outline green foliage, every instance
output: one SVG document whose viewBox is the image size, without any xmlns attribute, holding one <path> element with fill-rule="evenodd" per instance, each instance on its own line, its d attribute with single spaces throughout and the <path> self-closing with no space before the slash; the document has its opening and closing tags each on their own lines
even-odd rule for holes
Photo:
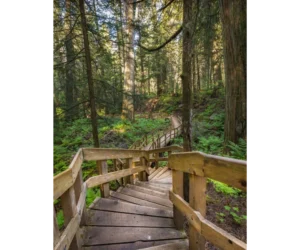
<svg viewBox="0 0 300 250">
<path fill-rule="evenodd" d="M 158 167 L 163 167 L 167 166 L 168 162 L 166 161 L 160 161 L 158 165 Z"/>
<path fill-rule="evenodd" d="M 89 207 L 92 203 L 97 197 L 101 197 L 100 192 L 100 191 L 99 187 L 94 187 L 96 188 L 89 188 L 87 189 L 86 198 L 86 207 Z"/>
<path fill-rule="evenodd" d="M 245 215 L 240 215 L 238 214 L 239 210 L 238 207 L 231 207 L 227 205 L 223 207 L 225 208 L 224 209 L 229 212 L 229 214 L 233 219 L 236 224 L 241 225 L 243 222 L 247 220 L 247 216 Z M 219 213 L 215 213 L 217 214 L 217 219 L 219 215 L 220 217 Z M 226 215 L 222 216 L 225 217 L 225 216 Z"/>
<path fill-rule="evenodd" d="M 220 192 L 226 195 L 234 197 L 238 197 L 239 195 L 243 195 L 243 192 L 240 190 L 236 188 L 231 187 L 226 184 L 210 179 L 207 180 L 212 183 L 213 183 L 214 187 L 217 192 Z"/>
<path fill-rule="evenodd" d="M 196 148 L 196 149 L 209 154 L 213 154 L 218 155 L 222 154 L 223 148 L 223 138 L 222 138 L 215 136 L 210 136 L 208 137 L 203 137 L 199 138 L 199 142 L 193 147 Z"/>
<path fill-rule="evenodd" d="M 218 220 L 219 221 L 222 223 L 223 223 L 225 219 L 224 218 L 226 215 L 225 214 L 220 212 L 221 213 L 215 212 Z"/>
<path fill-rule="evenodd" d="M 61 210 L 59 210 L 56 215 L 57 223 L 60 230 L 64 225 L 64 218 L 63 211 Z"/>
<path fill-rule="evenodd" d="M 244 159 L 244 161 L 247 157 L 247 145 L 246 141 L 241 138 L 237 141 L 239 142 L 236 144 L 232 142 L 229 142 L 227 146 L 230 148 L 230 156 L 237 159 Z"/>
</svg>

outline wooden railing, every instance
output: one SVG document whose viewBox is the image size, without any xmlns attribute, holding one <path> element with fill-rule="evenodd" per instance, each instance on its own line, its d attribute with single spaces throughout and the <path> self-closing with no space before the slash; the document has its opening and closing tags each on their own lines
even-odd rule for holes
<svg viewBox="0 0 300 250">
<path fill-rule="evenodd" d="M 71 247 L 75 249 L 80 249 L 82 244 L 78 229 L 84 222 L 86 191 L 89 188 L 100 186 L 101 193 L 101 197 L 109 197 L 109 182 L 115 180 L 123 178 L 123 184 L 134 183 L 134 174 L 138 173 L 138 179 L 142 181 L 147 181 L 147 168 L 152 161 L 156 161 L 167 160 L 162 157 L 158 157 L 158 153 L 167 152 L 170 154 L 175 151 L 182 151 L 182 148 L 177 146 L 168 147 L 152 150 L 138 150 L 116 149 L 88 148 L 79 149 L 68 169 L 54 177 L 54 186 L 53 197 L 55 201 L 60 198 L 60 202 L 63 212 L 65 229 L 60 233 L 57 223 L 55 209 L 54 210 L 54 250 L 65 250 Z M 99 172 L 99 175 L 91 177 L 83 183 L 82 168 L 82 164 L 84 160 L 89 161 L 96 161 Z M 122 165 L 127 167 L 121 170 L 108 173 L 107 160 L 113 160 L 114 164 L 117 164 L 117 161 L 122 161 Z M 139 158 L 138 162 L 132 159 Z"/>
<path fill-rule="evenodd" d="M 174 206 L 174 221 L 177 229 L 181 229 L 183 224 L 183 217 L 187 219 L 190 225 L 189 230 L 189 243 L 190 249 L 205 249 L 205 241 L 207 240 L 216 246 L 226 250 L 239 249 L 246 249 L 246 244 L 222 229 L 205 219 L 206 211 L 206 188 L 207 178 L 214 179 L 240 189 L 246 192 L 246 161 L 210 155 L 198 152 L 187 152 L 185 153 L 177 153 L 170 155 L 168 165 L 172 170 L 172 182 L 173 188 L 170 192 L 169 196 Z M 189 204 L 183 198 L 183 173 L 189 173 Z"/>
</svg>

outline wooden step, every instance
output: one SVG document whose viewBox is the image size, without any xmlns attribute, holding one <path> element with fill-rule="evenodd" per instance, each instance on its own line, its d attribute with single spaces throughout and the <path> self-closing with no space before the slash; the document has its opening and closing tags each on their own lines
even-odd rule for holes
<svg viewBox="0 0 300 250">
<path fill-rule="evenodd" d="M 173 206 L 172 202 L 169 199 L 163 198 L 156 196 L 144 193 L 142 193 L 138 191 L 125 187 L 119 192 L 136 198 L 138 198 L 144 200 L 164 206 L 172 208 Z"/>
<path fill-rule="evenodd" d="M 173 218 L 173 211 L 171 211 L 163 209 L 153 208 L 151 207 L 138 205 L 121 201 L 122 200 L 115 200 L 103 198 L 98 198 L 93 202 L 93 206 L 90 206 L 90 209 L 105 211 L 120 212 L 132 214 L 136 214 L 152 216 L 171 218 Z"/>
<path fill-rule="evenodd" d="M 162 192 L 168 193 L 169 190 L 168 189 L 156 186 L 150 184 L 150 182 L 146 182 L 136 181 L 135 185 L 144 187 L 150 189 Z"/>
<path fill-rule="evenodd" d="M 168 171 L 168 167 L 164 167 L 156 176 L 151 179 L 152 180 L 154 180 L 158 178 L 162 175 L 167 171 Z"/>
<path fill-rule="evenodd" d="M 172 176 L 167 177 L 162 179 L 158 179 L 160 180 L 154 179 L 155 180 L 151 181 L 151 184 L 157 184 L 161 185 L 163 184 L 167 185 L 167 183 L 170 187 L 172 184 Z"/>
<path fill-rule="evenodd" d="M 159 179 L 157 180 L 162 179 L 168 177 L 172 177 L 172 172 L 173 171 L 169 170 L 167 171 L 163 174 L 157 178 L 155 179 Z"/>
<path fill-rule="evenodd" d="M 173 211 L 172 210 L 172 208 L 164 206 L 151 202 L 137 198 L 127 195 L 126 194 L 112 191 L 110 191 L 110 196 L 116 199 L 118 199 L 126 202 L 140 205 L 145 206 L 162 209 L 169 210 Z"/>
<path fill-rule="evenodd" d="M 83 241 L 83 246 L 96 245 L 113 244 L 122 243 L 126 243 L 140 241 L 153 241 L 160 240 L 181 239 L 185 238 L 185 234 L 172 228 L 164 229 L 166 228 L 147 228 L 129 227 L 123 228 L 125 227 L 103 227 L 87 226 L 84 228 Z"/>
<path fill-rule="evenodd" d="M 140 249 L 149 250 L 188 250 L 189 248 L 188 240 L 184 240 L 179 242 L 174 243 L 164 244 L 163 245 L 155 246 L 147 248 L 142 248 Z"/>
<path fill-rule="evenodd" d="M 143 187 L 135 185 L 127 184 L 126 187 L 130 188 L 137 191 L 148 194 L 157 196 L 159 197 L 168 199 L 169 195 L 167 194 L 169 193 L 163 192 L 158 191 Z"/>
<path fill-rule="evenodd" d="M 149 181 L 154 178 L 157 174 L 163 170 L 163 168 L 159 167 L 152 173 L 152 174 L 148 176 L 148 179 Z"/>
<path fill-rule="evenodd" d="M 105 226 L 128 227 L 145 227 L 168 228 L 174 228 L 173 218 L 166 218 L 150 216 L 141 215 L 124 213 L 118 212 L 105 211 L 97 210 L 87 209 L 86 214 L 86 220 L 85 222 L 87 226 Z"/>
<path fill-rule="evenodd" d="M 162 245 L 170 243 L 175 243 L 183 241 L 181 240 L 159 240 L 157 241 L 138 241 L 129 243 L 113 244 L 107 245 L 103 245 L 91 246 L 83 247 L 83 250 L 132 250 L 143 249 L 149 247 Z"/>
</svg>

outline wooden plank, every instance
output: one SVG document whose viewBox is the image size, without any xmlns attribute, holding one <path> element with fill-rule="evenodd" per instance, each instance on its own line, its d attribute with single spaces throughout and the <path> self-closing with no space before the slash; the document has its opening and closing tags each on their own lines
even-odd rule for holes
<svg viewBox="0 0 300 250">
<path fill-rule="evenodd" d="M 173 169 L 200 176 L 211 178 L 227 184 L 240 189 L 246 191 L 246 170 L 247 162 L 245 161 L 228 158 L 224 157 L 209 155 L 199 152 L 186 152 L 173 154 L 169 157 L 169 166 Z"/>
<path fill-rule="evenodd" d="M 153 179 L 159 172 L 163 170 L 163 169 L 164 168 L 158 167 L 155 172 L 152 173 L 148 178 L 149 181 Z"/>
<path fill-rule="evenodd" d="M 189 203 L 191 207 L 195 210 L 200 212 L 203 217 L 207 216 L 206 215 L 206 189 L 207 181 L 205 177 L 202 177 L 190 174 L 189 177 Z M 189 228 L 189 240 L 190 248 L 193 249 L 205 250 L 205 242 L 206 244 L 205 238 L 201 235 L 191 226 Z"/>
<path fill-rule="evenodd" d="M 172 177 L 172 172 L 173 171 L 169 170 L 167 171 L 163 174 L 156 179 L 158 180 L 163 179 L 168 177 Z"/>
<path fill-rule="evenodd" d="M 54 186 L 53 195 L 53 199 L 55 200 L 58 198 L 70 188 L 73 184 L 72 169 L 68 169 L 63 172 L 53 177 L 53 188 Z"/>
<path fill-rule="evenodd" d="M 209 241 L 217 247 L 219 247 L 225 250 L 232 250 L 230 249 L 239 250 L 246 250 L 247 245 L 243 242 L 222 229 L 218 227 L 204 218 L 200 213 L 192 209 L 186 201 L 178 195 L 170 191 L 170 198 L 173 203 L 185 216 L 190 224 L 202 235 Z"/>
<path fill-rule="evenodd" d="M 132 174 L 135 173 L 145 170 L 146 167 L 145 166 L 141 166 L 141 167 L 132 168 L 130 169 L 126 169 L 114 172 L 109 173 L 104 175 L 95 176 L 90 178 L 86 181 L 88 189 L 89 188 L 94 187 L 104 183 L 110 182 L 110 181 L 118 179 Z"/>
<path fill-rule="evenodd" d="M 152 178 L 152 180 L 153 180 L 157 179 L 167 171 L 168 171 L 168 167 L 164 167 L 159 173 Z"/>
<path fill-rule="evenodd" d="M 113 244 L 120 243 L 132 242 L 141 241 L 150 241 L 172 239 L 181 239 L 185 237 L 185 234 L 181 232 L 171 228 L 167 230 L 163 228 L 146 228 L 126 227 L 125 231 L 123 227 L 89 227 L 89 226 L 84 229 L 86 229 L 84 237 L 84 245 L 88 246 L 89 245 Z"/>
<path fill-rule="evenodd" d="M 73 159 L 70 165 L 69 164 L 69 169 L 72 169 L 72 176 L 74 183 L 76 179 L 77 178 L 77 174 L 78 174 L 81 168 L 81 166 L 83 162 L 83 156 L 82 149 L 79 149 Z"/>
<path fill-rule="evenodd" d="M 124 213 L 113 212 L 109 211 L 93 210 L 88 209 L 87 212 L 86 226 L 108 226 L 129 227 L 127 226 L 134 227 L 146 227 L 169 228 L 174 228 L 174 223 L 172 218 L 166 218 L 150 216 L 141 215 Z"/>
<path fill-rule="evenodd" d="M 152 207 L 137 205 L 125 202 L 118 200 L 114 200 L 102 198 L 95 200 L 95 201 L 92 207 L 89 207 L 92 209 L 105 211 L 124 212 L 122 213 L 136 214 L 152 216 L 161 217 L 173 218 L 173 212 L 169 210 L 153 208 Z"/>
<path fill-rule="evenodd" d="M 54 250 L 62 250 L 69 249 L 70 246 L 79 227 L 79 216 L 78 214 L 73 218 L 72 218 L 68 225 L 63 232 L 61 236 L 59 241 L 54 248 Z"/>
<path fill-rule="evenodd" d="M 168 210 L 172 210 L 168 207 L 164 206 L 151 202 L 137 198 L 127 195 L 126 194 L 112 191 L 111 190 L 110 195 L 113 197 L 121 200 L 124 201 L 131 203 L 140 205 L 145 206 L 162 209 Z"/>
<path fill-rule="evenodd" d="M 55 209 L 53 209 L 53 219 L 54 217 L 53 226 L 53 242 L 54 246 L 56 245 L 59 240 L 60 236 L 60 234 L 57 222 L 56 217 Z"/>
<path fill-rule="evenodd" d="M 78 200 L 76 208 L 77 210 L 78 216 L 79 214 L 79 219 L 80 225 L 83 225 L 85 222 L 86 217 L 85 212 L 85 204 L 87 188 L 86 183 L 84 183 L 82 189 L 82 191 Z"/>
<path fill-rule="evenodd" d="M 168 176 L 170 177 L 166 177 L 162 179 L 156 180 L 158 179 L 151 180 L 150 184 L 151 183 L 152 184 L 161 185 L 165 185 L 166 189 L 167 188 L 172 186 L 172 176 Z"/>
<path fill-rule="evenodd" d="M 135 184 L 135 185 L 144 187 L 150 189 L 162 192 L 168 193 L 169 190 L 164 188 L 159 187 L 152 185 L 148 182 L 141 182 L 137 181 Z"/>
<path fill-rule="evenodd" d="M 168 193 L 164 192 L 162 192 L 154 190 L 139 186 L 127 184 L 126 187 L 130 188 L 136 191 L 152 195 L 167 199 L 169 198 Z"/>
<path fill-rule="evenodd" d="M 137 198 L 148 201 L 164 206 L 172 208 L 172 204 L 169 199 L 167 199 L 163 198 L 148 194 L 142 193 L 126 187 L 124 187 L 121 191 L 121 193 Z"/>
<path fill-rule="evenodd" d="M 163 152 L 172 151 L 183 151 L 183 148 L 178 146 L 168 146 L 166 147 L 161 148 L 150 150 L 148 150 L 147 153 L 150 154 Z"/>
<path fill-rule="evenodd" d="M 102 160 L 119 159 L 119 158 L 123 159 L 127 158 L 144 157 L 148 158 L 148 154 L 146 151 L 142 150 L 132 150 L 116 148 L 111 149 L 95 148 L 83 148 L 83 155 L 85 160 L 89 161 L 96 160 L 94 161 Z"/>
<path fill-rule="evenodd" d="M 182 240 L 184 241 L 173 243 L 165 244 L 157 246 L 155 246 L 147 248 L 142 248 L 145 250 L 188 250 L 189 248 L 189 244 L 188 240 Z"/>
<path fill-rule="evenodd" d="M 142 249 L 148 247 L 161 245 L 169 243 L 177 243 L 182 241 L 182 239 L 178 240 L 168 240 L 148 241 L 139 241 L 127 243 L 116 244 L 104 245 L 100 245 L 94 246 L 84 247 L 84 250 L 133 250 Z"/>
<path fill-rule="evenodd" d="M 172 188 L 173 192 L 181 197 L 183 197 L 183 172 L 172 170 L 172 181 L 173 179 Z M 173 205 L 173 210 L 175 227 L 179 230 L 183 230 L 184 218 L 181 212 L 179 211 L 177 207 Z"/>
<path fill-rule="evenodd" d="M 77 204 L 78 201 L 82 190 L 83 182 L 82 170 L 80 168 L 80 170 L 77 175 L 77 178 L 75 180 L 73 187 L 74 187 L 75 195 L 75 200 Z"/>
</svg>

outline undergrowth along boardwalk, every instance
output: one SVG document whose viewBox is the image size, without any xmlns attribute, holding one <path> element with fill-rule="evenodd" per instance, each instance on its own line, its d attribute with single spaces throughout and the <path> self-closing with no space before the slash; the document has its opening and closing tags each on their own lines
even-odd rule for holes
<svg viewBox="0 0 300 250">
<path fill-rule="evenodd" d="M 212 244 L 223 249 L 246 249 L 246 244 L 212 223 L 205 219 L 206 207 L 206 178 L 215 179 L 246 191 L 246 161 L 242 161 L 195 152 L 181 153 L 182 148 L 177 146 L 159 148 L 157 143 L 154 149 L 147 150 L 143 149 L 128 150 L 124 149 L 116 149 L 84 148 L 78 151 L 68 169 L 54 177 L 54 200 L 58 199 L 63 211 L 65 226 L 63 232 L 58 229 L 54 208 L 54 249 L 84 249 L 88 250 L 107 249 L 204 249 L 205 240 L 209 240 Z M 99 176 L 94 176 L 83 182 L 81 167 L 84 160 L 95 160 L 99 169 Z M 85 207 L 86 194 L 87 188 L 99 187 L 101 192 L 101 198 L 96 199 L 89 208 Z M 183 201 L 183 172 L 189 173 L 190 181 L 190 203 Z M 120 160 L 125 168 L 121 170 L 108 173 L 107 168 L 107 160 L 112 160 L 116 165 Z M 121 180 L 122 186 L 116 191 L 109 190 L 109 182 L 113 180 Z M 161 161 L 168 161 L 168 167 L 154 169 L 149 167 L 153 162 L 157 163 Z M 183 230 L 183 216 L 187 219 L 189 225 L 188 240 L 186 234 Z M 172 132 L 169 137 L 176 136 L 176 132 Z"/>
</svg>

